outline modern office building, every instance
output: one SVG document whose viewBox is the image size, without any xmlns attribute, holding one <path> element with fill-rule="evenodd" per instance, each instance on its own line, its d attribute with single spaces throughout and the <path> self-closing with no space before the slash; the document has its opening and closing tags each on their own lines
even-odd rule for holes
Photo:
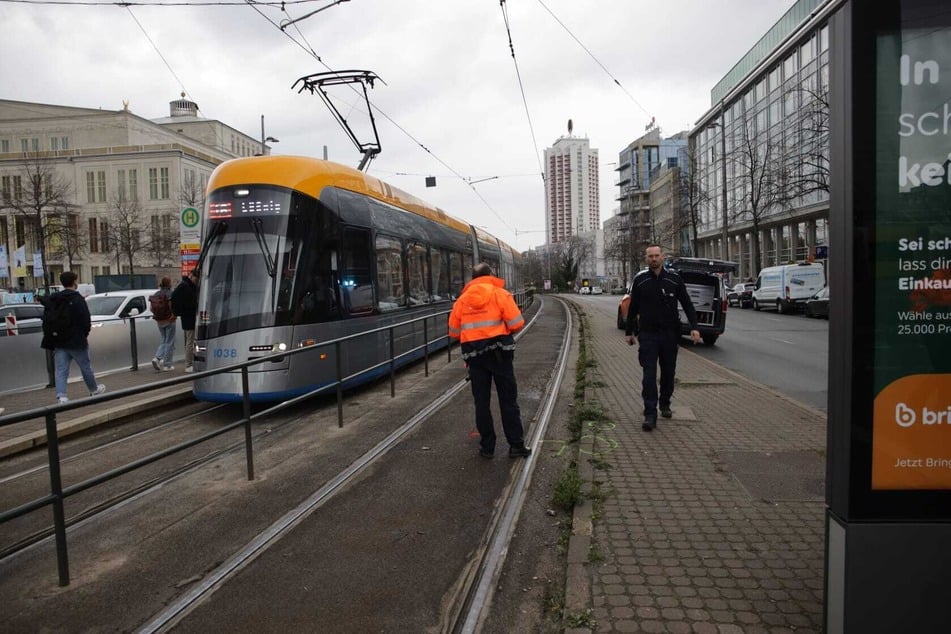
<svg viewBox="0 0 951 634">
<path fill-rule="evenodd" d="M 689 249 L 689 240 L 683 241 L 683 228 L 686 224 L 680 217 L 679 208 L 680 167 L 688 144 L 687 133 L 683 131 L 663 139 L 660 129 L 651 125 L 644 135 L 633 141 L 619 153 L 618 168 L 619 208 L 617 215 L 605 222 L 606 272 L 620 284 L 625 284 L 643 263 L 643 252 L 647 245 L 653 243 L 660 244 L 666 253 L 681 254 L 684 248 Z M 653 197 L 658 197 L 658 210 L 654 209 Z"/>
<path fill-rule="evenodd" d="M 598 230 L 600 225 L 598 149 L 591 149 L 588 138 L 572 136 L 569 126 L 569 135 L 560 137 L 552 146 L 544 151 L 546 193 L 546 236 L 548 245 L 565 241 L 570 237 Z"/>
<path fill-rule="evenodd" d="M 711 106 L 690 134 L 690 149 L 705 203 L 701 204 L 697 235 L 700 256 L 737 261 L 741 280 L 755 275 L 765 266 L 804 260 L 816 255 L 816 246 L 827 244 L 829 210 L 828 175 L 829 15 L 835 7 L 835 0 L 799 0 L 711 90 Z"/>
<path fill-rule="evenodd" d="M 200 116 L 197 104 L 182 97 L 170 103 L 170 116 L 151 121 L 135 114 L 126 106 L 119 111 L 0 100 L 0 256 L 0 287 L 34 289 L 44 284 L 39 246 L 45 244 L 47 281 L 57 284 L 59 272 L 70 269 L 78 273 L 81 282 L 92 282 L 95 276 L 120 273 L 179 272 L 181 265 L 179 232 L 182 209 L 202 206 L 206 181 L 214 167 L 227 159 L 268 152 L 260 141 L 223 123 Z"/>
</svg>

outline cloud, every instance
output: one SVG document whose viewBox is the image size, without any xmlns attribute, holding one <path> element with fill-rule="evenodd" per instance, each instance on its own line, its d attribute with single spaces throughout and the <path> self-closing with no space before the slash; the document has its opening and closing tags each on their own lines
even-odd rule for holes
<svg viewBox="0 0 951 634">
<path fill-rule="evenodd" d="M 667 135 L 689 127 L 710 107 L 710 89 L 791 5 L 794 0 L 525 0 L 504 3 L 521 79 L 520 86 L 499 2 L 354 0 L 326 9 L 281 31 L 273 25 L 329 4 L 326 0 L 277 8 L 244 6 L 113 6 L 1 5 L 5 36 L 0 43 L 7 99 L 119 110 L 128 99 L 134 112 L 149 119 L 168 116 L 168 105 L 183 89 L 198 103 L 203 116 L 218 119 L 257 138 L 263 113 L 267 134 L 281 140 L 272 145 L 274 153 L 321 156 L 325 145 L 331 159 L 355 166 L 361 156 L 318 97 L 290 89 L 296 78 L 332 68 L 371 70 L 384 80 L 371 91 L 383 153 L 369 167 L 373 174 L 495 234 L 522 249 L 544 242 L 543 233 L 523 233 L 544 228 L 544 189 L 539 173 L 542 151 L 567 131 L 567 119 L 574 119 L 574 134 L 588 137 L 602 159 L 601 219 L 609 218 L 615 207 L 614 165 L 619 151 L 641 134 L 652 116 Z M 368 123 L 359 98 L 352 95 L 345 115 L 355 123 Z M 500 177 L 474 185 L 482 199 L 459 176 L 472 179 Z M 437 175 L 438 187 L 424 188 L 424 175 Z"/>
</svg>

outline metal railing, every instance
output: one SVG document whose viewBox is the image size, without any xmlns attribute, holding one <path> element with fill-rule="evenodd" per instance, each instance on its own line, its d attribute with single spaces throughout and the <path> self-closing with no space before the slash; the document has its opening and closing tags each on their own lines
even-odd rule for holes
<svg viewBox="0 0 951 634">
<path fill-rule="evenodd" d="M 450 309 L 288 351 L 279 352 L 251 360 L 193 374 L 155 382 L 142 386 L 127 388 L 77 401 L 37 408 L 0 417 L 0 427 L 42 417 L 45 421 L 50 487 L 50 493 L 0 513 L 0 525 L 48 506 L 52 507 L 54 535 L 60 586 L 68 586 L 70 581 L 64 503 L 67 498 L 100 485 L 135 470 L 190 448 L 239 428 L 243 428 L 248 480 L 254 480 L 254 467 L 251 422 L 294 405 L 308 398 L 335 389 L 339 427 L 343 427 L 343 386 L 346 382 L 388 366 L 391 398 L 396 396 L 395 375 L 398 366 L 422 355 L 425 375 L 429 376 L 429 352 L 446 346 L 448 362 L 452 360 L 452 341 L 446 333 L 429 340 L 430 320 L 442 319 L 444 324 Z M 242 418 L 215 430 L 66 487 L 62 484 L 57 413 L 103 403 L 193 381 L 200 378 L 240 370 L 242 377 Z M 307 393 L 252 414 L 248 376 L 250 367 L 288 356 L 309 352 L 333 345 L 337 357 L 336 380 Z M 341 346 L 347 342 L 383 332 L 388 333 L 388 359 L 347 376 L 341 376 Z M 423 343 L 395 355 L 396 329 L 418 323 L 423 324 Z"/>
</svg>

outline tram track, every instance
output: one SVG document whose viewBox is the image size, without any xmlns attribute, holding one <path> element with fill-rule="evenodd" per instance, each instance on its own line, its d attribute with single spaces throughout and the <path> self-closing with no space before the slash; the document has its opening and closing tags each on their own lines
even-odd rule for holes
<svg viewBox="0 0 951 634">
<path fill-rule="evenodd" d="M 567 322 L 557 362 L 548 382 L 546 393 L 530 427 L 529 445 L 537 449 L 528 459 L 518 461 L 487 526 L 480 544 L 451 591 L 452 598 L 442 622 L 441 632 L 475 632 L 485 617 L 485 613 L 491 602 L 492 589 L 501 571 L 505 556 L 538 456 L 537 447 L 545 434 L 560 383 L 563 379 L 569 348 L 567 341 L 572 329 L 570 311 L 564 306 Z M 318 489 L 306 499 L 258 534 L 190 589 L 157 613 L 136 631 L 140 634 L 171 631 L 186 618 L 190 613 L 346 487 L 438 412 L 467 386 L 467 380 L 460 380 L 444 391 L 428 405 Z M 542 306 L 519 334 L 519 338 L 527 334 L 545 309 L 543 300 Z"/>
<path fill-rule="evenodd" d="M 42 613 L 53 631 L 78 623 L 121 630 L 196 632 L 212 629 L 298 629 L 302 623 L 320 624 L 329 631 L 413 630 L 477 631 L 496 590 L 510 574 L 505 560 L 525 551 L 506 552 L 523 503 L 516 498 L 530 487 L 534 466 L 541 467 L 535 479 L 549 479 L 560 458 L 542 448 L 545 420 L 562 373 L 570 322 L 540 300 L 526 314 L 528 339 L 520 338 L 517 366 L 527 443 L 533 447 L 535 459 L 487 461 L 476 456 L 472 406 L 458 357 L 440 360 L 432 377 L 424 379 L 421 365 L 408 370 L 395 400 L 384 383 L 347 397 L 345 428 L 327 410 L 291 410 L 307 422 L 276 427 L 270 414 L 255 438 L 255 480 L 244 479 L 244 457 L 233 450 L 177 476 L 178 484 L 153 482 L 154 488 L 119 502 L 110 510 L 70 526 L 70 558 L 77 592 L 68 589 L 56 599 L 41 590 L 49 585 L 50 546 L 31 548 L 2 562 L 0 588 L 16 605 L 11 627 Z M 316 596 L 293 598 L 301 586 L 319 589 Z M 509 609 L 511 594 L 496 598 L 499 609 Z M 533 484 L 530 509 L 539 510 Z M 540 314 L 555 315 L 538 327 Z M 514 536 L 523 540 L 521 523 Z M 534 513 L 525 520 L 537 526 Z"/>
</svg>

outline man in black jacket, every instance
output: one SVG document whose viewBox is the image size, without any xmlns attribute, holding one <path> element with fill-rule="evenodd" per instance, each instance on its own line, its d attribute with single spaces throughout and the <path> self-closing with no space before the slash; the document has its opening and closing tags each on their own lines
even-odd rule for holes
<svg viewBox="0 0 951 634">
<path fill-rule="evenodd" d="M 87 338 L 91 328 L 91 320 L 89 310 L 84 297 L 76 289 L 77 275 L 69 270 L 60 274 L 60 282 L 65 289 L 42 300 L 44 307 L 42 348 L 54 351 L 56 395 L 59 403 L 68 402 L 67 386 L 70 363 L 74 359 L 79 367 L 90 396 L 103 393 L 106 389 L 105 385 L 98 383 L 91 366 Z"/>
<path fill-rule="evenodd" d="M 677 302 L 684 308 L 691 329 L 690 337 L 696 344 L 701 338 L 697 325 L 696 313 L 683 281 L 679 276 L 663 267 L 664 258 L 661 247 L 652 244 L 645 251 L 648 269 L 637 274 L 632 283 L 626 325 L 627 344 L 632 346 L 636 337 L 639 344 L 639 362 L 643 369 L 642 392 L 644 403 L 644 422 L 641 429 L 650 432 L 656 427 L 658 404 L 663 418 L 672 418 L 671 404 L 680 331 L 680 323 Z M 657 375 L 658 360 L 660 364 L 660 391 L 658 396 Z"/>
<path fill-rule="evenodd" d="M 184 276 L 171 295 L 171 304 L 172 312 L 180 319 L 185 341 L 185 373 L 193 372 L 193 365 L 195 345 L 195 331 L 198 306 L 198 272 L 193 270 L 188 276 Z"/>
</svg>

